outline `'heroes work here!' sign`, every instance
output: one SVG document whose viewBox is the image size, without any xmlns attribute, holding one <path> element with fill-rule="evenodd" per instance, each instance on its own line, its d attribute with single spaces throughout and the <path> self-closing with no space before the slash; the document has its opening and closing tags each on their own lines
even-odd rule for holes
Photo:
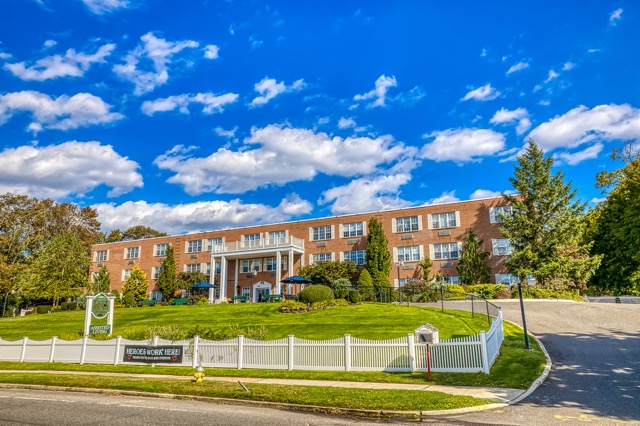
<svg viewBox="0 0 640 426">
<path fill-rule="evenodd" d="M 124 345 L 123 362 L 165 363 L 182 363 L 183 350 L 183 346 L 138 346 Z"/>
</svg>

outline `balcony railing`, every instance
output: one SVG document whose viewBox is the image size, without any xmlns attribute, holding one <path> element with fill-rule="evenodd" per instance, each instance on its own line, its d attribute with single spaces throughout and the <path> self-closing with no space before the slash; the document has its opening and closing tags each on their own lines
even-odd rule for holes
<svg viewBox="0 0 640 426">
<path fill-rule="evenodd" d="M 223 253 L 244 251 L 251 250 L 285 248 L 291 248 L 304 249 L 304 240 L 296 237 L 288 236 L 290 237 L 271 238 L 252 240 L 237 241 L 224 244 L 213 245 L 213 253 Z"/>
</svg>

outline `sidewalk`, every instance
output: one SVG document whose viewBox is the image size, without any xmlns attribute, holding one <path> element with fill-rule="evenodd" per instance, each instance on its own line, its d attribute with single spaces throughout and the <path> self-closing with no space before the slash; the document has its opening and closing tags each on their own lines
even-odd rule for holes
<svg viewBox="0 0 640 426">
<path fill-rule="evenodd" d="M 253 384 L 273 384 L 293 386 L 311 386 L 368 389 L 410 390 L 415 391 L 440 392 L 455 395 L 469 396 L 501 403 L 508 403 L 525 393 L 525 389 L 449 386 L 433 385 L 428 383 L 422 384 L 381 383 L 361 382 L 333 381 L 289 379 L 259 378 L 219 377 L 204 377 L 205 381 L 241 382 L 246 385 Z M 180 376 L 176 375 L 141 374 L 96 372 L 68 371 L 38 370 L 0 370 L 4 373 L 29 373 L 52 374 L 123 377 L 152 378 L 161 378 L 179 380 L 194 380 L 191 375 Z"/>
</svg>

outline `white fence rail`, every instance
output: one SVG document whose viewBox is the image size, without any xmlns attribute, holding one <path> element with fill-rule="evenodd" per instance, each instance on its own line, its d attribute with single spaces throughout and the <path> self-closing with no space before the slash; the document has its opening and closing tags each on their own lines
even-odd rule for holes
<svg viewBox="0 0 640 426">
<path fill-rule="evenodd" d="M 0 339 L 0 360 L 26 362 L 56 362 L 90 364 L 121 364 L 124 345 L 143 345 L 156 346 L 163 345 L 182 346 L 184 354 L 181 365 L 195 367 L 199 365 L 206 367 L 305 370 L 417 372 L 427 371 L 426 346 L 415 342 L 413 333 L 406 337 L 387 340 L 369 340 L 356 338 L 349 335 L 332 340 L 318 341 L 299 339 L 294 336 L 272 341 L 250 340 L 243 336 L 223 341 L 210 341 L 198 338 L 175 342 L 157 338 L 147 341 L 129 341 L 120 337 L 103 341 L 85 338 L 72 341 L 59 340 L 55 337 L 42 341 L 32 340 L 26 337 L 17 341 L 7 341 Z M 429 344 L 432 372 L 481 372 L 488 374 L 499 353 L 504 337 L 502 312 L 498 311 L 497 317 L 493 319 L 490 331 L 471 336 L 442 340 L 436 344 Z"/>
</svg>

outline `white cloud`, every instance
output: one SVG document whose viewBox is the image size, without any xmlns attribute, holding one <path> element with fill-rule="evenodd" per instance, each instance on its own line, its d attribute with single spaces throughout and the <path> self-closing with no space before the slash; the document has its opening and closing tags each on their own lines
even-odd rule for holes
<svg viewBox="0 0 640 426">
<path fill-rule="evenodd" d="M 568 71 L 572 69 L 576 66 L 576 64 L 568 61 L 563 64 L 563 66 L 562 70 L 564 71 Z"/>
<path fill-rule="evenodd" d="M 551 151 L 557 148 L 574 148 L 584 144 L 600 141 L 608 141 L 627 140 L 640 138 L 640 110 L 627 104 L 605 104 L 589 109 L 585 106 L 579 106 L 560 116 L 557 116 L 533 129 L 529 135 L 544 151 Z"/>
<path fill-rule="evenodd" d="M 251 100 L 250 106 L 254 107 L 266 104 L 272 99 L 281 94 L 284 93 L 302 90 L 305 86 L 304 80 L 302 79 L 297 80 L 288 86 L 283 82 L 278 82 L 274 79 L 266 77 L 254 85 L 254 90 L 261 95 Z"/>
<path fill-rule="evenodd" d="M 472 162 L 477 162 L 482 161 L 480 157 L 494 155 L 505 148 L 505 136 L 501 134 L 488 129 L 449 129 L 447 130 L 434 132 L 424 135 L 425 138 L 435 138 L 432 142 L 425 144 L 422 149 L 420 154 L 421 158 L 429 159 L 437 162 L 448 161 L 453 161 L 457 163 Z"/>
<path fill-rule="evenodd" d="M 346 214 L 358 212 L 378 211 L 411 206 L 411 202 L 402 199 L 398 196 L 400 187 L 408 183 L 411 179 L 411 175 L 406 173 L 395 174 L 380 176 L 359 178 L 351 181 L 346 185 L 332 188 L 323 192 L 318 204 L 324 204 L 333 203 L 330 210 L 334 214 Z"/>
<path fill-rule="evenodd" d="M 0 95 L 0 126 L 20 112 L 30 112 L 33 120 L 27 128 L 35 133 L 45 129 L 67 130 L 90 125 L 107 124 L 125 118 L 122 114 L 110 112 L 111 105 L 107 104 L 100 98 L 88 93 L 80 93 L 70 97 L 64 95 L 54 99 L 45 94 L 34 91 L 23 91 Z"/>
<path fill-rule="evenodd" d="M 353 118 L 349 118 L 341 117 L 338 123 L 338 127 L 341 129 L 352 128 L 356 127 L 356 123 L 354 119 Z"/>
<path fill-rule="evenodd" d="M 573 153 L 565 152 L 555 153 L 553 156 L 556 161 L 560 164 L 576 165 L 584 160 L 593 159 L 597 158 L 603 147 L 602 143 L 597 143 L 581 151 Z"/>
<path fill-rule="evenodd" d="M 623 9 L 619 8 L 609 14 L 609 21 L 611 25 L 617 25 L 618 21 L 620 21 L 622 17 Z"/>
<path fill-rule="evenodd" d="M 488 53 L 488 50 L 486 48 L 482 48 L 481 51 L 480 56 L 482 57 L 486 57 Z"/>
<path fill-rule="evenodd" d="M 487 101 L 495 99 L 501 95 L 501 92 L 492 87 L 490 83 L 472 90 L 467 93 L 461 100 L 464 101 L 470 100 L 472 99 L 480 101 Z"/>
<path fill-rule="evenodd" d="M 506 73 L 508 75 L 512 73 L 524 70 L 530 67 L 530 64 L 527 62 L 522 62 L 522 61 L 510 67 Z"/>
<path fill-rule="evenodd" d="M 230 130 L 225 130 L 224 128 L 220 127 L 216 127 L 214 130 L 217 135 L 222 137 L 229 138 L 234 138 L 238 129 L 238 127 L 237 126 Z"/>
<path fill-rule="evenodd" d="M 53 40 L 46 40 L 43 44 L 43 45 L 45 48 L 49 48 L 54 46 L 57 45 L 57 41 Z"/>
<path fill-rule="evenodd" d="M 559 73 L 558 73 L 553 70 L 549 70 L 548 75 L 544 82 L 545 84 L 559 77 Z"/>
<path fill-rule="evenodd" d="M 516 129 L 517 134 L 522 134 L 528 130 L 531 126 L 531 122 L 529 118 L 529 114 L 527 110 L 523 108 L 518 108 L 514 110 L 507 110 L 503 108 L 498 110 L 491 119 L 489 123 L 496 124 L 506 124 L 516 122 L 518 123 Z"/>
<path fill-rule="evenodd" d="M 119 9 L 124 9 L 130 7 L 130 2 L 127 0 L 81 0 L 93 14 L 101 15 L 113 12 Z"/>
<path fill-rule="evenodd" d="M 476 189 L 470 196 L 470 200 L 489 198 L 499 197 L 503 194 L 502 193 L 501 191 L 495 191 L 483 189 Z M 506 194 L 512 194 L 516 193 L 512 190 L 507 190 L 503 192 Z"/>
<path fill-rule="evenodd" d="M 5 60 L 11 58 L 12 56 L 12 55 L 5 52 L 0 51 L 0 58 L 1 60 Z"/>
<path fill-rule="evenodd" d="M 373 139 L 366 137 L 349 138 L 331 137 L 324 133 L 315 133 L 309 129 L 292 128 L 275 125 L 270 125 L 263 128 L 253 128 L 250 137 L 244 141 L 245 149 L 234 151 L 222 148 L 205 158 L 190 157 L 180 146 L 156 158 L 154 162 L 158 167 L 175 173 L 167 182 L 182 185 L 188 194 L 198 194 L 206 192 L 229 193 L 241 193 L 268 185 L 282 185 L 289 182 L 312 179 L 319 173 L 331 175 L 350 177 L 375 173 L 381 166 L 392 163 L 412 154 L 414 150 L 394 141 L 390 136 L 383 136 Z M 258 145 L 256 149 L 249 149 L 249 145 Z"/>
<path fill-rule="evenodd" d="M 374 89 L 364 94 L 359 94 L 355 95 L 353 99 L 357 101 L 374 99 L 375 100 L 367 105 L 367 106 L 372 108 L 385 106 L 385 101 L 387 92 L 389 88 L 397 86 L 397 81 L 395 76 L 388 77 L 384 75 L 382 75 L 376 80 Z"/>
<path fill-rule="evenodd" d="M 594 197 L 594 198 L 590 200 L 590 203 L 598 204 L 606 200 L 606 198 L 600 198 Z"/>
<path fill-rule="evenodd" d="M 156 37 L 150 32 L 141 37 L 142 44 L 137 47 L 126 55 L 124 64 L 115 65 L 112 70 L 122 79 L 132 82 L 135 86 L 134 95 L 138 96 L 152 91 L 158 86 L 166 84 L 169 78 L 169 71 L 168 67 L 173 56 L 185 49 L 199 47 L 198 42 L 191 40 L 184 40 L 176 42 L 171 42 L 164 39 Z M 151 62 L 151 69 L 148 71 L 139 70 L 139 60 L 146 59 Z"/>
<path fill-rule="evenodd" d="M 107 232 L 116 228 L 123 229 L 142 223 L 153 228 L 172 234 L 177 234 L 260 224 L 276 223 L 289 220 L 293 217 L 311 212 L 312 205 L 295 194 L 291 194 L 281 201 L 279 205 L 274 207 L 263 204 L 244 204 L 241 200 L 221 201 L 206 201 L 175 205 L 170 205 L 162 203 L 148 203 L 144 201 L 129 201 L 119 205 L 111 203 L 98 204 L 91 206 L 98 211 L 98 217 L 102 225 L 102 229 Z"/>
<path fill-rule="evenodd" d="M 206 93 L 198 93 L 194 95 L 188 94 L 177 95 L 151 101 L 147 101 L 143 102 L 141 109 L 144 114 L 151 116 L 158 112 L 167 112 L 177 109 L 183 114 L 189 114 L 189 104 L 196 103 L 203 105 L 203 114 L 222 113 L 226 105 L 236 102 L 239 96 L 238 94 L 230 93 L 220 95 L 216 95 L 208 92 Z"/>
<path fill-rule="evenodd" d="M 143 186 L 142 177 L 137 171 L 138 167 L 137 163 L 116 153 L 110 145 L 102 145 L 97 141 L 86 142 L 70 141 L 61 144 L 43 147 L 33 146 L 24 146 L 16 148 L 7 148 L 0 152 L 0 193 L 12 192 L 39 197 L 61 198 L 72 194 L 83 195 L 102 185 L 110 187 L 109 196 L 116 196 L 129 192 L 135 188 Z"/>
<path fill-rule="evenodd" d="M 14 76 L 27 81 L 43 81 L 63 77 L 82 77 L 93 63 L 105 63 L 104 58 L 110 55 L 117 45 L 113 44 L 105 44 L 98 49 L 95 54 L 88 54 L 70 49 L 63 55 L 58 55 L 48 56 L 38 60 L 31 66 L 27 66 L 25 62 L 13 63 L 4 64 L 4 68 L 11 72 Z"/>
<path fill-rule="evenodd" d="M 424 205 L 434 205 L 447 203 L 460 201 L 460 199 L 459 198 L 455 196 L 455 190 L 453 190 L 449 192 L 444 192 L 439 196 L 434 198 L 427 201 Z"/>
<path fill-rule="evenodd" d="M 205 52 L 204 54 L 205 58 L 210 59 L 217 59 L 219 56 L 219 47 L 215 45 L 209 45 L 205 46 Z"/>
</svg>

